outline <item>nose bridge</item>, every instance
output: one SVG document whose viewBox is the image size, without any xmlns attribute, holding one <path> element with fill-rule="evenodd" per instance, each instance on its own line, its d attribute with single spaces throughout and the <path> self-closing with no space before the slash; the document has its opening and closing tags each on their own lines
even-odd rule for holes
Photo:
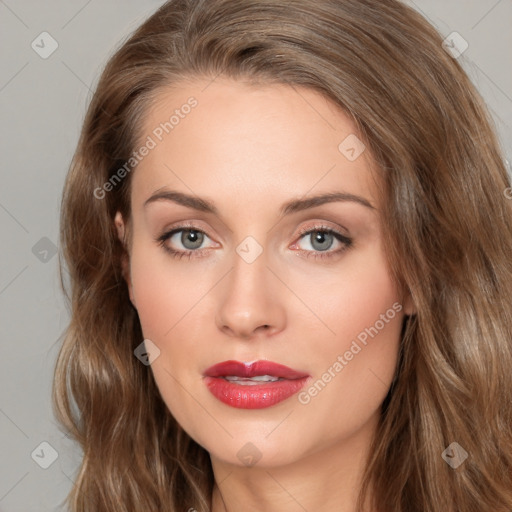
<svg viewBox="0 0 512 512">
<path fill-rule="evenodd" d="M 230 283 L 231 291 L 241 296 L 239 298 L 253 294 L 262 294 L 266 285 L 268 271 L 267 266 L 267 253 L 263 251 L 263 246 L 259 251 L 251 242 L 243 241 L 236 249 L 236 255 L 233 259 L 233 269 L 231 273 Z"/>
<path fill-rule="evenodd" d="M 218 304 L 218 324 L 220 329 L 229 330 L 232 335 L 243 337 L 249 337 L 259 328 L 265 326 L 266 329 L 278 330 L 282 328 L 284 323 L 284 306 L 281 302 L 281 295 L 274 277 L 268 268 L 268 255 L 261 244 L 252 237 L 246 237 L 235 249 L 232 269 L 229 273 Z"/>
</svg>

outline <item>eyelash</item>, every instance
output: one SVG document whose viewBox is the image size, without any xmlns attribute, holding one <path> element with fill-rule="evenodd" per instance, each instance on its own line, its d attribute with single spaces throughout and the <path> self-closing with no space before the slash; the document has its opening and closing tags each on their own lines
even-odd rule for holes
<svg viewBox="0 0 512 512">
<path fill-rule="evenodd" d="M 299 240 L 306 235 L 313 233 L 320 232 L 334 235 L 337 240 L 343 244 L 343 248 L 333 251 L 317 251 L 301 250 L 299 251 L 306 254 L 306 258 L 323 259 L 332 258 L 344 252 L 352 246 L 353 240 L 350 238 L 332 229 L 322 225 L 317 225 L 307 228 L 302 228 L 299 232 Z M 167 246 L 165 242 L 175 234 L 182 231 L 195 231 L 208 236 L 203 230 L 197 228 L 191 224 L 187 224 L 176 227 L 158 237 L 155 241 L 168 253 L 174 258 L 178 259 L 185 258 L 190 259 L 194 257 L 198 257 L 206 249 L 178 251 Z"/>
</svg>

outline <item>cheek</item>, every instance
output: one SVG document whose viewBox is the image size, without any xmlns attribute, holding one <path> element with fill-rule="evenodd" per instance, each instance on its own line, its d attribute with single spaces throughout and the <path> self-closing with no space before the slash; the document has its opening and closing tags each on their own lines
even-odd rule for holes
<svg viewBox="0 0 512 512">
<path fill-rule="evenodd" d="M 370 327 L 400 299 L 397 289 L 391 278 L 382 249 L 377 243 L 347 255 L 336 270 L 318 271 L 313 274 L 304 272 L 289 273 L 287 279 L 294 283 L 294 291 L 305 303 L 323 325 L 318 322 L 311 322 L 311 327 L 315 324 L 317 335 L 321 332 L 323 341 L 320 345 L 320 350 L 325 350 L 326 355 L 335 346 L 341 349 L 361 332 Z M 390 311 L 389 320 L 393 319 L 401 310 L 403 306 L 399 305 Z M 386 322 L 387 328 L 392 322 Z"/>
<path fill-rule="evenodd" d="M 150 339 L 163 340 L 172 334 L 174 328 L 182 319 L 186 319 L 186 314 L 198 301 L 208 288 L 206 283 L 187 272 L 180 270 L 170 259 L 171 257 L 160 253 L 154 249 L 144 247 L 140 243 L 140 247 L 134 248 L 131 260 L 131 277 L 134 297 L 144 336 Z"/>
<path fill-rule="evenodd" d="M 309 417 L 329 418 L 327 430 L 334 436 L 344 429 L 347 436 L 358 428 L 377 412 L 390 387 L 396 368 L 403 316 L 403 306 L 400 302 L 396 287 L 391 278 L 383 256 L 379 250 L 358 257 L 348 271 L 332 282 L 324 295 L 318 294 L 311 298 L 323 321 L 334 333 L 322 342 L 315 344 L 314 363 L 315 374 L 311 384 L 298 398 Z M 302 350 L 311 352 L 311 347 L 304 346 Z"/>
<path fill-rule="evenodd" d="M 170 289 L 162 272 L 161 265 L 156 261 L 152 261 L 151 256 L 148 252 L 134 250 L 132 255 L 131 270 L 132 287 L 137 310 L 143 333 L 145 338 L 153 339 L 157 339 L 161 337 L 162 332 L 171 327 L 172 313 L 175 310 L 176 300 L 173 293 L 169 293 Z"/>
<path fill-rule="evenodd" d="M 379 414 L 380 407 L 388 392 L 395 374 L 398 357 L 400 334 L 403 317 L 402 313 L 397 313 L 393 319 L 389 319 L 395 312 L 390 303 L 388 309 L 382 309 L 393 313 L 387 315 L 388 324 L 379 318 L 382 310 L 375 311 L 375 315 L 368 315 L 368 321 L 359 324 L 357 335 L 340 341 L 338 349 L 323 354 L 325 358 L 323 367 L 316 376 L 310 387 L 305 390 L 306 394 L 301 397 L 301 403 L 305 405 L 308 416 L 329 418 L 328 426 L 324 433 L 327 438 L 336 438 L 342 433 L 343 437 L 349 437 L 360 429 L 373 417 Z"/>
<path fill-rule="evenodd" d="M 200 386 L 199 375 L 188 370 L 196 369 L 200 353 L 191 349 L 190 340 L 199 335 L 194 330 L 197 325 L 205 325 L 205 321 L 190 322 L 191 317 L 195 319 L 200 308 L 193 308 L 208 289 L 187 272 L 180 271 L 168 261 L 166 255 L 159 255 L 149 249 L 134 247 L 131 262 L 131 276 L 134 296 L 144 338 L 153 341 L 160 351 L 159 355 L 151 364 L 151 370 L 162 398 L 180 425 L 187 425 L 187 432 L 196 439 L 195 423 L 190 421 L 190 418 L 202 417 L 203 412 L 186 391 Z"/>
</svg>

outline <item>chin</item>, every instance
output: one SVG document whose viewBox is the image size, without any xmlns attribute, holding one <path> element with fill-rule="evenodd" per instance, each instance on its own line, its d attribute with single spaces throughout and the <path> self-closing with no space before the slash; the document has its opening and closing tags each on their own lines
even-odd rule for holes
<svg viewBox="0 0 512 512">
<path fill-rule="evenodd" d="M 300 439 L 291 439 L 284 430 L 272 439 L 262 432 L 251 434 L 248 428 L 242 433 L 231 438 L 227 438 L 220 443 L 218 439 L 207 439 L 206 442 L 200 443 L 209 453 L 212 458 L 222 463 L 240 467 L 257 468 L 272 468 L 284 466 L 291 464 L 306 456 L 304 441 Z"/>
</svg>

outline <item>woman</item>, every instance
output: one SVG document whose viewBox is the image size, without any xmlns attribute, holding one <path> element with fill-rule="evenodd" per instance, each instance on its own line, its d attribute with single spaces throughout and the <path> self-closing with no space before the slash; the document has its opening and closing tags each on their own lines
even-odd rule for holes
<svg viewBox="0 0 512 512">
<path fill-rule="evenodd" d="M 419 14 L 395 0 L 365 0 L 170 0 L 151 16 L 109 60 L 91 103 L 63 193 L 61 245 L 70 280 L 71 320 L 56 367 L 54 398 L 58 417 L 84 449 L 84 459 L 68 502 L 73 511 L 174 511 L 295 510 L 404 512 L 419 511 L 467 512 L 512 510 L 511 364 L 512 204 L 505 193 L 510 185 L 495 134 L 483 102 L 456 60 L 443 49 L 441 37 Z"/>
</svg>

